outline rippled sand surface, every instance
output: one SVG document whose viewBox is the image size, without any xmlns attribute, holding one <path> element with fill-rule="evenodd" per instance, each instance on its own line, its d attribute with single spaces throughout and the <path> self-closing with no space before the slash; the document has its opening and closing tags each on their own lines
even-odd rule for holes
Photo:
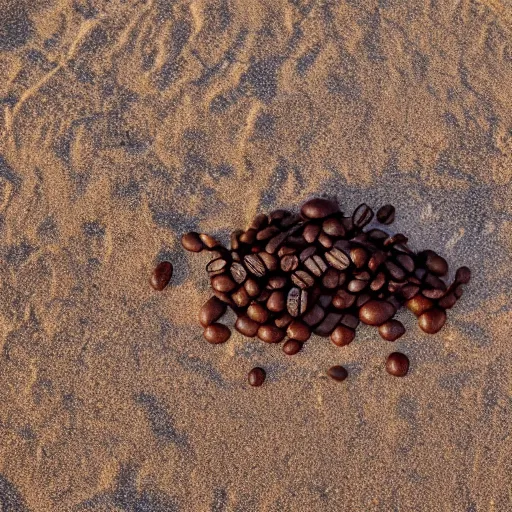
<svg viewBox="0 0 512 512">
<path fill-rule="evenodd" d="M 152 0 L 0 0 L 0 509 L 7 511 L 203 512 L 318 511 L 504 512 L 512 509 L 512 307 L 512 3 L 508 0 L 463 1 Z M 475 277 L 439 335 L 424 335 L 408 312 L 399 314 L 409 331 L 394 344 L 382 341 L 374 328 L 360 328 L 355 342 L 343 349 L 315 336 L 298 356 L 286 357 L 279 347 L 245 340 L 236 332 L 225 345 L 208 346 L 196 321 L 198 308 L 209 296 L 204 254 L 190 255 L 180 248 L 179 235 L 191 229 L 212 233 L 226 242 L 229 230 L 245 227 L 256 212 L 297 205 L 316 194 L 336 195 L 346 212 L 364 200 L 376 208 L 390 201 L 398 207 L 395 229 L 409 235 L 412 248 L 438 250 L 452 266 L 469 265 Z M 176 265 L 173 286 L 158 294 L 149 287 L 147 278 L 156 262 L 168 258 Z M 409 354 L 412 370 L 404 380 L 388 376 L 383 363 L 391 348 Z M 249 390 L 245 375 L 255 364 L 267 368 L 268 380 L 262 388 Z M 351 375 L 342 385 L 329 380 L 324 371 L 332 364 L 345 364 Z"/>
</svg>

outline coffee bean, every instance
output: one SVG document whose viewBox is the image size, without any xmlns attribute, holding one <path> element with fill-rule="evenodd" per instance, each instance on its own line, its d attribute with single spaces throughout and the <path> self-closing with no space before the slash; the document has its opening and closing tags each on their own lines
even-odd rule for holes
<svg viewBox="0 0 512 512">
<path fill-rule="evenodd" d="M 247 277 L 247 272 L 241 263 L 233 262 L 231 265 L 230 271 L 232 276 L 236 283 L 240 284 L 244 282 Z"/>
<path fill-rule="evenodd" d="M 395 207 L 390 204 L 386 204 L 380 208 L 377 212 L 377 220 L 382 224 L 388 225 L 393 223 L 395 216 Z"/>
<path fill-rule="evenodd" d="M 427 269 L 434 274 L 439 276 L 443 276 L 447 274 L 448 270 L 448 265 L 445 259 L 440 256 L 435 252 L 431 250 L 426 250 L 418 254 L 419 259 L 424 262 Z"/>
<path fill-rule="evenodd" d="M 316 304 L 302 317 L 302 321 L 311 327 L 317 324 L 324 318 L 325 314 L 325 310 Z"/>
<path fill-rule="evenodd" d="M 211 236 L 207 234 L 202 233 L 198 235 L 200 239 L 206 248 L 210 250 L 218 247 L 221 246 L 220 242 Z"/>
<path fill-rule="evenodd" d="M 288 235 L 288 233 L 287 232 L 283 232 L 271 238 L 267 244 L 265 248 L 266 252 L 270 253 L 271 254 L 275 253 L 286 239 Z"/>
<path fill-rule="evenodd" d="M 415 267 L 414 260 L 409 255 L 405 254 L 400 254 L 396 256 L 396 260 L 400 266 L 404 269 L 409 273 L 415 272 L 414 271 Z"/>
<path fill-rule="evenodd" d="M 255 337 L 260 326 L 260 324 L 252 319 L 245 315 L 242 315 L 237 318 L 235 325 L 235 329 L 242 334 L 248 337 Z"/>
<path fill-rule="evenodd" d="M 366 263 L 368 259 L 368 252 L 363 248 L 359 247 L 355 247 L 351 249 L 350 254 L 350 258 L 356 267 L 357 268 L 363 268 Z"/>
<path fill-rule="evenodd" d="M 328 313 L 322 321 L 314 330 L 315 333 L 320 336 L 326 336 L 330 335 L 338 324 L 342 317 L 342 314 L 337 312 Z"/>
<path fill-rule="evenodd" d="M 173 267 L 171 263 L 167 261 L 162 261 L 154 269 L 150 279 L 150 284 L 153 289 L 157 291 L 162 291 L 168 284 L 172 276 L 173 271 Z"/>
<path fill-rule="evenodd" d="M 294 355 L 301 351 L 303 344 L 302 342 L 294 339 L 290 339 L 284 343 L 283 348 L 283 352 L 288 355 Z"/>
<path fill-rule="evenodd" d="M 356 329 L 359 324 L 359 318 L 354 315 L 349 313 L 345 313 L 342 318 L 340 323 L 345 326 L 354 329 Z"/>
<path fill-rule="evenodd" d="M 337 270 L 331 267 L 332 268 L 328 268 L 322 279 L 322 285 L 326 288 L 330 289 L 334 289 L 338 287 L 339 285 L 339 279 L 340 275 Z"/>
<path fill-rule="evenodd" d="M 322 227 L 323 231 L 328 235 L 335 237 L 340 237 L 345 236 L 345 229 L 342 223 L 337 219 L 333 217 L 323 220 Z"/>
<path fill-rule="evenodd" d="M 286 277 L 282 276 L 274 276 L 268 279 L 267 288 L 272 290 L 275 289 L 280 289 L 284 287 L 286 285 L 287 281 Z"/>
<path fill-rule="evenodd" d="M 359 307 L 363 306 L 364 304 L 370 300 L 371 300 L 372 297 L 373 296 L 368 293 L 363 293 L 358 296 L 356 300 L 356 306 Z"/>
<path fill-rule="evenodd" d="M 261 290 L 257 281 L 251 278 L 249 278 L 244 284 L 244 286 L 246 290 L 250 297 L 255 297 L 259 295 Z"/>
<path fill-rule="evenodd" d="M 417 316 L 420 316 L 424 312 L 432 308 L 434 304 L 431 300 L 421 295 L 417 295 L 406 301 L 405 306 Z"/>
<path fill-rule="evenodd" d="M 308 273 L 304 271 L 298 270 L 291 276 L 292 281 L 300 288 L 305 289 L 313 286 L 314 282 L 314 278 Z"/>
<path fill-rule="evenodd" d="M 408 278 L 407 279 L 410 284 L 421 285 L 422 282 L 416 277 L 414 276 L 408 276 Z"/>
<path fill-rule="evenodd" d="M 395 314 L 396 310 L 389 302 L 378 300 L 370 300 L 359 309 L 359 319 L 366 324 L 379 326 L 391 318 Z"/>
<path fill-rule="evenodd" d="M 383 272 L 379 272 L 372 282 L 371 281 L 370 287 L 373 291 L 377 291 L 379 290 L 385 285 L 386 281 L 385 275 Z"/>
<path fill-rule="evenodd" d="M 367 286 L 368 282 L 355 279 L 349 282 L 347 286 L 348 291 L 352 293 L 358 293 L 364 289 Z"/>
<path fill-rule="evenodd" d="M 233 300 L 238 307 L 244 307 L 248 305 L 250 303 L 251 299 L 246 290 L 242 285 L 236 292 L 235 292 L 231 294 L 231 296 Z"/>
<path fill-rule="evenodd" d="M 310 328 L 305 324 L 299 321 L 295 320 L 287 327 L 287 335 L 289 338 L 304 342 L 308 340 L 311 334 Z"/>
<path fill-rule="evenodd" d="M 324 247 L 328 249 L 332 247 L 333 245 L 333 241 L 329 236 L 322 232 L 318 237 L 318 242 Z"/>
<path fill-rule="evenodd" d="M 396 295 L 392 295 L 388 297 L 387 296 L 386 301 L 389 303 L 397 310 L 401 308 L 403 303 L 401 299 Z"/>
<path fill-rule="evenodd" d="M 350 239 L 351 242 L 356 243 L 360 245 L 368 246 L 373 245 L 373 243 L 370 239 L 367 233 L 363 232 L 359 232 L 358 234 Z"/>
<path fill-rule="evenodd" d="M 214 344 L 218 344 L 226 342 L 229 338 L 231 334 L 230 329 L 224 325 L 217 323 L 213 323 L 205 328 L 203 335 L 206 340 L 210 343 Z"/>
<path fill-rule="evenodd" d="M 240 244 L 239 243 L 239 237 L 243 232 L 243 230 L 236 230 L 231 233 L 230 238 L 230 248 L 235 251 L 239 249 Z"/>
<path fill-rule="evenodd" d="M 255 215 L 250 225 L 250 229 L 260 230 L 264 229 L 267 225 L 268 224 L 268 220 L 267 215 L 266 215 L 262 213 Z"/>
<path fill-rule="evenodd" d="M 384 265 L 386 268 L 388 272 L 394 280 L 398 280 L 399 281 L 404 279 L 406 275 L 405 271 L 400 267 L 391 261 L 386 261 Z"/>
<path fill-rule="evenodd" d="M 224 272 L 227 265 L 227 261 L 225 259 L 221 258 L 216 258 L 208 263 L 206 267 L 206 269 L 210 277 L 220 274 Z"/>
<path fill-rule="evenodd" d="M 327 269 L 327 265 L 319 255 L 315 255 L 304 261 L 304 266 L 312 273 L 319 278 Z"/>
<path fill-rule="evenodd" d="M 379 267 L 386 261 L 387 257 L 386 253 L 382 251 L 378 250 L 370 257 L 370 258 L 368 262 L 368 267 L 372 272 L 376 272 Z"/>
<path fill-rule="evenodd" d="M 424 313 L 419 316 L 418 321 L 418 325 L 424 332 L 432 334 L 436 333 L 444 326 L 446 319 L 446 312 L 442 309 L 434 308 L 424 312 Z"/>
<path fill-rule="evenodd" d="M 272 292 L 269 290 L 265 289 L 260 292 L 256 299 L 258 302 L 266 302 L 270 296 Z"/>
<path fill-rule="evenodd" d="M 388 284 L 388 291 L 392 293 L 399 293 L 403 287 L 407 285 L 407 281 L 390 281 Z"/>
<path fill-rule="evenodd" d="M 408 239 L 404 234 L 398 233 L 384 240 L 383 244 L 385 247 L 389 247 L 393 246 L 397 244 L 403 244 L 407 243 Z"/>
<path fill-rule="evenodd" d="M 293 318 L 288 312 L 284 312 L 284 313 L 277 317 L 274 321 L 275 324 L 278 328 L 283 329 L 287 327 L 293 320 Z"/>
<path fill-rule="evenodd" d="M 457 269 L 455 277 L 455 281 L 460 284 L 466 284 L 470 281 L 471 277 L 471 271 L 468 267 L 464 266 Z"/>
<path fill-rule="evenodd" d="M 259 327 L 257 334 L 258 338 L 263 341 L 267 343 L 278 343 L 282 341 L 285 335 L 285 332 L 274 325 L 268 324 L 264 324 Z"/>
<path fill-rule="evenodd" d="M 231 256 L 233 261 L 239 263 L 241 262 L 241 259 L 239 253 L 235 251 L 231 251 Z"/>
<path fill-rule="evenodd" d="M 409 366 L 409 362 L 408 358 L 404 354 L 397 352 L 392 352 L 388 357 L 386 361 L 386 370 L 389 374 L 397 377 L 401 377 L 405 376 L 408 372 Z"/>
<path fill-rule="evenodd" d="M 353 272 L 353 277 L 358 280 L 365 281 L 370 281 L 371 277 L 369 273 L 370 272 L 364 271 Z"/>
<path fill-rule="evenodd" d="M 266 377 L 266 373 L 265 370 L 259 367 L 256 367 L 251 370 L 248 375 L 248 381 L 251 387 L 257 387 L 261 386 L 264 382 Z"/>
<path fill-rule="evenodd" d="M 227 308 L 226 304 L 219 300 L 217 297 L 213 296 L 207 301 L 203 305 L 200 310 L 199 315 L 199 321 L 204 328 L 211 324 L 215 322 L 225 314 Z"/>
<path fill-rule="evenodd" d="M 381 243 L 389 237 L 388 233 L 385 232 L 379 229 L 373 229 L 369 231 L 368 230 L 367 234 L 371 240 L 372 240 L 377 243 Z"/>
<path fill-rule="evenodd" d="M 369 206 L 363 203 L 358 206 L 354 212 L 352 217 L 353 223 L 355 227 L 361 229 L 369 223 L 372 219 L 374 215 L 373 211 Z"/>
<path fill-rule="evenodd" d="M 341 250 L 335 247 L 330 250 L 330 251 L 325 253 L 325 258 L 330 265 L 338 270 L 344 270 L 350 266 L 350 260 L 348 256 Z"/>
<path fill-rule="evenodd" d="M 454 289 L 454 293 L 457 299 L 458 299 L 462 296 L 463 292 L 463 288 L 459 285 Z"/>
<path fill-rule="evenodd" d="M 299 257 L 300 262 L 304 262 L 305 261 L 317 253 L 317 248 L 314 246 L 310 246 L 300 252 Z"/>
<path fill-rule="evenodd" d="M 341 224 L 342 223 L 345 229 L 346 233 L 349 233 L 353 231 L 354 227 L 353 221 L 351 216 L 347 217 L 343 217 L 341 220 Z"/>
<path fill-rule="evenodd" d="M 433 274 L 427 273 L 425 276 L 424 281 L 428 286 L 432 288 L 436 288 L 442 290 L 446 290 L 446 285 L 443 281 Z"/>
<path fill-rule="evenodd" d="M 331 200 L 319 198 L 315 198 L 310 200 L 303 204 L 301 211 L 302 216 L 306 218 L 315 219 L 321 219 L 333 214 L 339 212 L 339 207 L 337 202 Z"/>
<path fill-rule="evenodd" d="M 303 236 L 307 243 L 314 243 L 320 233 L 321 228 L 319 225 L 315 224 L 307 224 L 303 232 Z"/>
<path fill-rule="evenodd" d="M 413 284 L 409 284 L 401 288 L 400 292 L 404 299 L 408 300 L 412 298 L 416 295 L 417 295 L 420 289 L 417 285 Z"/>
<path fill-rule="evenodd" d="M 244 256 L 244 262 L 247 269 L 253 274 L 258 277 L 265 275 L 267 270 L 263 262 L 258 255 L 254 254 Z"/>
<path fill-rule="evenodd" d="M 400 337 L 405 333 L 405 328 L 401 322 L 393 319 L 394 320 L 390 320 L 379 326 L 379 333 L 384 340 L 390 341 L 394 341 Z"/>
<path fill-rule="evenodd" d="M 204 245 L 198 233 L 194 232 L 190 232 L 183 235 L 181 239 L 181 243 L 184 248 L 188 251 L 193 252 L 200 252 L 204 249 Z"/>
<path fill-rule="evenodd" d="M 439 299 L 445 295 L 445 290 L 435 288 L 433 289 L 424 289 L 421 294 L 430 299 Z"/>
<path fill-rule="evenodd" d="M 286 309 L 286 299 L 285 295 L 283 291 L 273 291 L 267 301 L 267 307 L 269 311 L 276 312 L 280 312 Z"/>
<path fill-rule="evenodd" d="M 449 309 L 453 307 L 457 301 L 457 298 L 454 293 L 448 293 L 438 301 L 438 305 L 444 309 Z"/>
<path fill-rule="evenodd" d="M 417 268 L 414 273 L 415 277 L 421 281 L 421 283 L 427 274 L 427 272 L 425 269 L 421 268 Z"/>
<path fill-rule="evenodd" d="M 344 367 L 337 365 L 328 369 L 327 373 L 332 379 L 340 382 L 345 380 L 348 376 L 348 372 L 347 371 Z"/>
<path fill-rule="evenodd" d="M 233 307 L 237 306 L 236 305 L 232 299 L 231 296 L 226 293 L 213 289 L 212 291 L 214 295 L 215 296 L 220 300 L 225 303 Z"/>
<path fill-rule="evenodd" d="M 226 293 L 231 291 L 236 287 L 236 283 L 226 274 L 215 275 L 211 280 L 211 284 L 212 288 L 220 292 L 226 292 Z"/>
<path fill-rule="evenodd" d="M 278 257 L 281 258 L 287 255 L 291 254 L 295 254 L 297 251 L 297 249 L 292 247 L 286 246 L 282 246 L 277 253 Z"/>
<path fill-rule="evenodd" d="M 268 217 L 269 219 L 270 224 L 274 224 L 278 223 L 283 219 L 291 215 L 291 212 L 288 211 L 283 209 L 279 209 L 271 212 Z"/>
<path fill-rule="evenodd" d="M 295 255 L 286 255 L 281 259 L 280 263 L 281 269 L 285 272 L 292 272 L 297 269 L 297 268 L 299 264 L 299 260 L 297 256 Z"/>
<path fill-rule="evenodd" d="M 268 317 L 268 311 L 260 304 L 256 302 L 252 302 L 249 306 L 247 310 L 247 316 L 251 319 L 261 324 L 267 321 Z"/>
<path fill-rule="evenodd" d="M 332 301 L 333 306 L 338 309 L 346 309 L 352 306 L 356 300 L 356 296 L 344 290 L 338 290 Z"/>
<path fill-rule="evenodd" d="M 256 238 L 256 236 L 258 232 L 256 229 L 249 228 L 248 230 L 242 233 L 239 237 L 239 241 L 246 244 L 253 244 Z"/>
<path fill-rule="evenodd" d="M 280 227 L 283 229 L 286 229 L 292 226 L 297 224 L 302 220 L 299 214 L 292 214 L 282 219 L 280 223 Z"/>
<path fill-rule="evenodd" d="M 322 295 L 318 298 L 318 302 L 321 307 L 325 309 L 327 309 L 330 305 L 332 301 L 332 296 L 328 295 Z"/>
<path fill-rule="evenodd" d="M 268 270 L 271 272 L 275 271 L 278 267 L 279 263 L 276 257 L 264 251 L 258 253 L 258 256 Z"/>
<path fill-rule="evenodd" d="M 334 330 L 331 335 L 331 340 L 335 345 L 340 346 L 345 346 L 351 343 L 355 337 L 355 332 L 354 330 L 342 325 L 338 325 Z"/>
<path fill-rule="evenodd" d="M 297 317 L 305 312 L 307 308 L 308 302 L 308 296 L 306 291 L 298 288 L 293 287 L 288 291 L 287 302 L 287 310 L 292 317 Z"/>
<path fill-rule="evenodd" d="M 256 238 L 259 241 L 263 241 L 268 239 L 274 236 L 279 233 L 280 233 L 280 229 L 276 226 L 270 226 L 262 230 L 257 233 Z"/>
</svg>

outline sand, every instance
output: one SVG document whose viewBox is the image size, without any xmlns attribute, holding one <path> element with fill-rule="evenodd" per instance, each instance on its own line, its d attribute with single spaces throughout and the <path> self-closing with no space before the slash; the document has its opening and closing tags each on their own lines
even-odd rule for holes
<svg viewBox="0 0 512 512">
<path fill-rule="evenodd" d="M 198 511 L 502 512 L 512 510 L 512 366 L 511 362 L 512 150 L 512 4 L 510 0 L 460 1 L 340 1 L 0 0 L 0 509 L 7 511 Z M 298 356 L 286 357 L 280 347 L 247 340 L 235 332 L 225 345 L 207 345 L 197 322 L 197 309 L 209 297 L 205 254 L 189 255 L 179 245 L 180 234 L 195 228 L 226 240 L 231 229 L 244 228 L 255 213 L 282 207 L 297 208 L 304 199 L 323 194 L 336 196 L 346 212 L 364 201 L 376 208 L 390 201 L 398 207 L 394 229 L 408 234 L 413 249 L 432 248 L 445 256 L 453 269 L 468 264 L 474 277 L 440 334 L 425 336 L 409 313 L 399 313 L 409 331 L 394 344 L 380 340 L 375 329 L 364 327 L 350 346 L 341 348 L 314 336 Z M 167 257 L 176 267 L 171 287 L 154 292 L 147 282 L 154 265 Z M 411 373 L 402 380 L 385 373 L 384 360 L 391 350 L 401 350 L 411 358 Z M 264 387 L 249 389 L 245 374 L 256 364 L 268 370 Z M 351 373 L 344 383 L 333 383 L 324 372 L 332 364 L 343 364 Z"/>
</svg>

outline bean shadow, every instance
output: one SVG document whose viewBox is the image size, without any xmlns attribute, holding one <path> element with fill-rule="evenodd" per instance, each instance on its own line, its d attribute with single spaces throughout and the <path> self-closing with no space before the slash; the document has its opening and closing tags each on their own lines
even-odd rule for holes
<svg viewBox="0 0 512 512">
<path fill-rule="evenodd" d="M 22 496 L 16 487 L 0 473 L 0 509 L 4 512 L 29 512 L 29 510 L 25 504 Z"/>
</svg>

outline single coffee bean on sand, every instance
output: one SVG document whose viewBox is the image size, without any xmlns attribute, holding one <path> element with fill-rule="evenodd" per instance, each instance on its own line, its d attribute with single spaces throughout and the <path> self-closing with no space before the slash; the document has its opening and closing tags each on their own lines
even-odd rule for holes
<svg viewBox="0 0 512 512">
<path fill-rule="evenodd" d="M 161 291 L 168 285 L 172 276 L 173 271 L 173 267 L 171 263 L 166 261 L 163 261 L 156 266 L 151 276 L 150 284 L 154 290 Z"/>
</svg>

